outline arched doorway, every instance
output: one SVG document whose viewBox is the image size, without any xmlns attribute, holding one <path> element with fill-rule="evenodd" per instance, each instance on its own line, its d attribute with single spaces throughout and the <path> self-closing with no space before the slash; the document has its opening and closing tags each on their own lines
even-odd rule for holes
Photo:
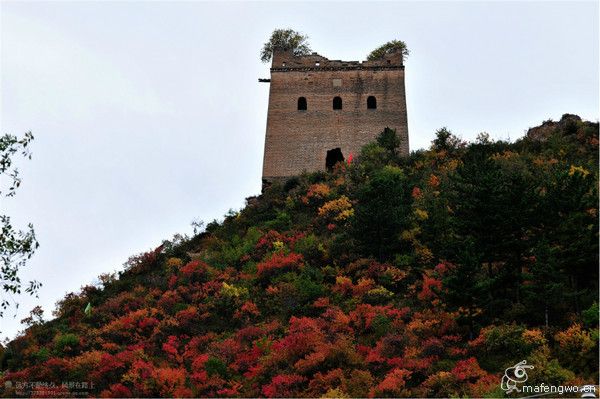
<svg viewBox="0 0 600 399">
<path fill-rule="evenodd" d="M 300 97 L 298 98 L 297 109 L 300 110 L 307 110 L 307 101 L 305 97 Z"/>
<path fill-rule="evenodd" d="M 333 110 L 341 110 L 342 108 L 342 101 L 341 97 L 337 96 L 338 97 L 334 97 L 333 102 Z"/>
<path fill-rule="evenodd" d="M 339 162 L 344 162 L 344 157 L 340 148 L 335 148 L 327 151 L 326 160 L 326 169 L 329 171 L 333 170 L 334 166 Z"/>
<path fill-rule="evenodd" d="M 370 109 L 376 109 L 377 107 L 377 102 L 375 97 L 373 96 L 369 96 L 367 99 L 367 108 Z"/>
</svg>

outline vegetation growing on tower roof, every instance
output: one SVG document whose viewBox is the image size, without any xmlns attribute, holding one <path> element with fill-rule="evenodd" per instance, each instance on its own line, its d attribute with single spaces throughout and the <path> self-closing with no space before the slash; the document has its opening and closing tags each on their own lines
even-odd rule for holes
<svg viewBox="0 0 600 399">
<path fill-rule="evenodd" d="M 275 29 L 271 35 L 269 41 L 265 43 L 261 51 L 260 56 L 261 61 L 266 63 L 272 60 L 274 50 L 292 50 L 294 55 L 298 56 L 303 55 L 308 55 L 312 51 L 308 43 L 308 36 L 302 34 L 291 29 Z"/>
<path fill-rule="evenodd" d="M 367 61 L 373 61 L 381 58 L 388 54 L 396 52 L 401 52 L 403 60 L 408 56 L 410 52 L 407 47 L 404 41 L 396 40 L 392 40 L 380 46 L 371 52 L 367 57 Z"/>
</svg>

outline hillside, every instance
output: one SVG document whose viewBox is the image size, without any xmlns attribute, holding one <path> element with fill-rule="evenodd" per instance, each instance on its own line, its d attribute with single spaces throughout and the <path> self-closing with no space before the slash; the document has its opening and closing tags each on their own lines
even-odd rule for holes
<svg viewBox="0 0 600 399">
<path fill-rule="evenodd" d="M 338 164 L 333 172 L 302 175 L 283 185 L 273 185 L 258 197 L 249 198 L 245 209 L 228 214 L 222 222 L 211 222 L 195 237 L 177 237 L 152 251 L 132 258 L 122 273 L 102 276 L 100 286 L 88 286 L 58 302 L 54 320 L 43 322 L 37 311 L 24 321 L 27 330 L 0 350 L 0 384 L 4 396 L 142 396 L 391 397 L 505 396 L 499 385 L 505 369 L 525 359 L 536 368 L 529 370 L 527 384 L 597 384 L 598 375 L 598 125 L 568 115 L 560 122 L 546 123 L 515 143 L 492 141 L 483 134 L 475 143 L 466 143 L 442 128 L 429 149 L 398 157 L 400 143 L 394 132 L 387 129 L 351 163 Z"/>
</svg>

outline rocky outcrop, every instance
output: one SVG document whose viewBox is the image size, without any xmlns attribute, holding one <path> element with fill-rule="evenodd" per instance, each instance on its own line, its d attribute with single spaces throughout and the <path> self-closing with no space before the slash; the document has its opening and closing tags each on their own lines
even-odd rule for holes
<svg viewBox="0 0 600 399">
<path fill-rule="evenodd" d="M 578 124 L 582 121 L 578 115 L 570 114 L 564 114 L 558 122 L 550 120 L 545 121 L 539 126 L 530 128 L 527 133 L 527 137 L 532 140 L 539 141 L 545 141 L 553 134 L 559 130 L 565 132 L 562 134 L 571 134 L 576 133 Z"/>
</svg>

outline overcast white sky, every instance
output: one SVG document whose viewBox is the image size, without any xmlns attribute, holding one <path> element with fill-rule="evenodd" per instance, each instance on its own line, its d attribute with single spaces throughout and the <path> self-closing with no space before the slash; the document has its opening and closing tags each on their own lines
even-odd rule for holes
<svg viewBox="0 0 600 399">
<path fill-rule="evenodd" d="M 496 138 L 519 138 L 527 128 L 569 112 L 597 121 L 599 105 L 598 3 L 520 2 L 277 3 L 129 2 L 1 2 L 0 7 L 0 72 L 1 86 L 0 133 L 21 134 L 31 129 L 35 136 L 32 160 L 21 164 L 23 183 L 15 198 L 2 201 L 1 213 L 8 213 L 19 227 L 33 222 L 41 247 L 23 272 L 23 279 L 35 278 L 43 282 L 39 300 L 23 296 L 17 316 L 0 319 L 0 336 L 13 336 L 21 327 L 19 321 L 37 304 L 42 304 L 48 318 L 57 299 L 95 280 L 99 274 L 119 269 L 129 256 L 153 248 L 176 233 L 191 233 L 190 223 L 195 217 L 207 221 L 219 218 L 230 208 L 239 209 L 247 196 L 259 194 L 269 85 L 256 82 L 269 76 L 268 65 L 259 63 L 259 50 L 274 28 L 291 27 L 309 35 L 313 50 L 331 59 L 363 60 L 372 49 L 392 39 L 404 40 L 412 52 L 406 63 L 406 86 L 411 150 L 429 146 L 436 129 L 445 126 L 468 140 L 484 130 Z"/>
</svg>

